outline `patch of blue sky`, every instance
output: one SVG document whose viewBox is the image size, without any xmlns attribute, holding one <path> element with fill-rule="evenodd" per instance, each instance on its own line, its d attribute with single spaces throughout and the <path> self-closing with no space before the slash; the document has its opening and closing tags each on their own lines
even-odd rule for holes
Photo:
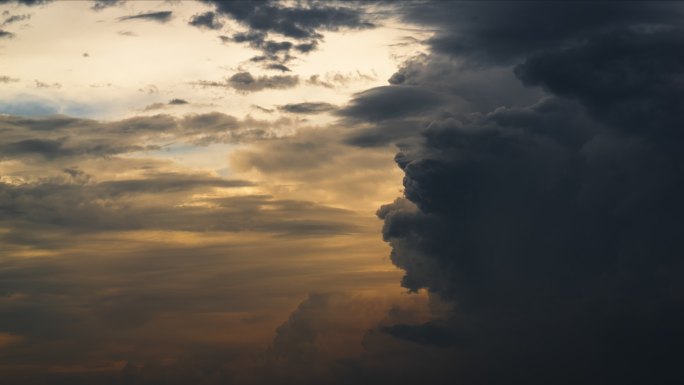
<svg viewBox="0 0 684 385">
<path fill-rule="evenodd" d="M 28 117 L 38 117 L 60 115 L 64 115 L 81 118 L 102 118 L 107 112 L 104 106 L 100 106 L 73 101 L 57 100 L 40 97 L 32 95 L 19 95 L 10 99 L 0 99 L 0 114 L 14 115 Z"/>
</svg>

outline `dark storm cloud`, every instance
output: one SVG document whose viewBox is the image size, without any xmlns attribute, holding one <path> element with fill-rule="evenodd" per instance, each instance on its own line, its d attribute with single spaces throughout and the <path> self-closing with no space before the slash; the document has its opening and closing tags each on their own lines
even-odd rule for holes
<svg viewBox="0 0 684 385">
<path fill-rule="evenodd" d="M 363 117 L 388 129 L 384 121 L 416 119 L 425 125 L 414 128 L 419 139 L 402 142 L 395 161 L 404 172 L 404 198 L 382 207 L 377 214 L 384 220 L 383 237 L 392 246 L 391 261 L 406 272 L 401 284 L 412 291 L 426 289 L 434 296 L 453 303 L 453 312 L 435 316 L 429 324 L 413 325 L 399 324 L 381 330 L 398 341 L 368 340 L 369 352 L 395 344 L 396 362 L 406 358 L 423 382 L 481 384 L 669 383 L 678 377 L 678 349 L 684 338 L 680 325 L 684 320 L 682 266 L 684 215 L 684 179 L 678 165 L 684 160 L 680 152 L 684 67 L 679 47 L 684 45 L 680 4 L 674 3 L 414 3 L 400 10 L 407 19 L 440 31 L 429 42 L 432 51 L 421 59 L 408 63 L 389 80 L 394 84 L 416 86 L 439 94 L 478 96 L 462 106 L 434 103 L 408 113 L 400 108 L 380 108 L 381 113 L 350 107 L 348 115 Z M 508 85 L 498 107 L 492 103 L 498 85 L 516 80 L 529 87 L 540 87 L 546 95 L 526 105 L 514 101 L 516 92 L 525 100 L 534 95 Z M 370 354 L 362 372 L 366 379 L 403 371 L 382 367 L 382 357 Z M 493 88 L 493 92 L 463 93 L 455 84 Z M 480 74 L 498 72 L 505 83 L 495 83 Z M 430 357 L 430 350 L 446 360 L 438 368 Z M 434 114 L 438 106 L 448 113 Z"/>
<path fill-rule="evenodd" d="M 194 84 L 206 87 L 211 87 L 232 88 L 239 92 L 245 92 L 245 93 L 261 91 L 267 89 L 286 89 L 296 87 L 299 83 L 299 76 L 284 75 L 268 76 L 264 75 L 255 77 L 249 72 L 238 72 L 225 80 L 220 82 L 210 81 L 200 81 Z"/>
<path fill-rule="evenodd" d="M 316 74 L 309 77 L 305 82 L 309 85 L 319 86 L 327 88 L 332 88 L 343 87 L 355 82 L 373 81 L 377 78 L 373 75 L 365 74 L 358 71 L 350 72 L 345 73 L 337 72 L 328 72 L 322 75 Z"/>
<path fill-rule="evenodd" d="M 264 41 L 266 37 L 265 33 L 259 32 L 243 32 L 239 33 L 235 33 L 232 37 L 232 41 L 240 43 L 248 43 L 254 47 L 259 47 Z"/>
<path fill-rule="evenodd" d="M 163 23 L 167 22 L 171 19 L 173 11 L 158 11 L 160 12 L 142 13 L 140 14 L 121 17 L 120 16 L 119 21 L 136 20 L 144 20 L 155 21 Z"/>
<path fill-rule="evenodd" d="M 13 38 L 15 35 L 13 33 L 3 30 L 0 29 L 0 38 Z"/>
<path fill-rule="evenodd" d="M 516 74 L 526 85 L 543 87 L 552 93 L 577 100 L 587 107 L 597 118 L 619 129 L 651 136 L 664 136 L 670 139 L 680 136 L 681 127 L 680 123 L 684 118 L 684 88 L 681 83 L 684 70 L 684 58 L 676 52 L 681 48 L 684 26 L 675 28 L 657 29 L 650 31 L 626 31 L 601 33 L 584 42 L 568 47 L 553 49 L 532 56 L 516 68 Z"/>
<path fill-rule="evenodd" d="M 458 98 L 464 103 L 462 111 L 488 111 L 501 106 L 522 106 L 534 103 L 543 96 L 543 92 L 536 88 L 524 86 L 515 76 L 511 76 L 511 68 L 499 66 L 489 67 L 479 66 L 475 67 L 446 55 L 436 54 L 429 55 L 419 54 L 405 61 L 400 67 L 387 81 L 392 85 L 418 86 Z"/>
<path fill-rule="evenodd" d="M 315 114 L 332 111 L 338 107 L 329 103 L 319 102 L 308 102 L 306 103 L 287 104 L 279 107 L 280 110 L 292 113 L 305 114 Z"/>
<path fill-rule="evenodd" d="M 474 64 L 491 65 L 502 65 L 514 63 L 535 52 L 543 51 L 558 44 L 573 43 L 589 37 L 598 31 L 621 30 L 626 31 L 631 28 L 645 25 L 660 26 L 676 24 L 681 18 L 682 8 L 662 2 L 645 7 L 643 3 L 629 2 L 617 5 L 610 2 L 569 2 L 560 6 L 555 2 L 511 2 L 450 2 L 443 4 L 436 2 L 408 3 L 397 9 L 404 15 L 405 20 L 438 29 L 438 33 L 428 41 L 433 51 L 468 60 Z"/>
<path fill-rule="evenodd" d="M 222 29 L 223 25 L 218 19 L 216 13 L 210 11 L 199 14 L 193 15 L 188 24 L 196 27 L 200 27 L 215 30 Z"/>
</svg>

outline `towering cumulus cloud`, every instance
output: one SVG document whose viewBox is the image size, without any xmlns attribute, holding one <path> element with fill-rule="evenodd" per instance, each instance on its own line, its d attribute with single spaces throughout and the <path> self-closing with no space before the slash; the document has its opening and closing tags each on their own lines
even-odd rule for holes
<svg viewBox="0 0 684 385">
<path fill-rule="evenodd" d="M 439 370 L 416 354 L 411 362 L 429 383 L 494 384 L 662 384 L 676 382 L 684 334 L 684 261 L 684 183 L 681 127 L 684 108 L 684 29 L 681 4 L 549 3 L 520 4 L 484 3 L 415 4 L 405 8 L 405 19 L 440 31 L 429 41 L 430 54 L 410 60 L 391 78 L 391 83 L 453 98 L 453 108 L 425 109 L 419 124 L 399 137 L 388 135 L 401 149 L 395 160 L 404 173 L 405 196 L 377 211 L 384 221 L 383 238 L 392 245 L 391 261 L 406 272 L 401 285 L 411 290 L 427 289 L 436 300 L 452 303 L 452 311 L 436 313 L 431 322 L 416 326 L 398 324 L 381 331 L 409 344 L 441 350 L 451 358 Z M 366 98 L 359 97 L 347 112 L 361 111 Z"/>
</svg>

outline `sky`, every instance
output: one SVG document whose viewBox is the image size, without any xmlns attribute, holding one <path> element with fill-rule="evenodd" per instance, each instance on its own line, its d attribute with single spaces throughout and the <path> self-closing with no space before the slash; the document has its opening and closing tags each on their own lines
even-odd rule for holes
<svg viewBox="0 0 684 385">
<path fill-rule="evenodd" d="M 681 124 L 684 119 L 684 6 L 681 2 L 355 1 L 88 1 L 0 0 L 0 377 L 5 385 L 300 384 L 669 384 L 679 378 L 684 316 L 684 184 Z"/>
</svg>

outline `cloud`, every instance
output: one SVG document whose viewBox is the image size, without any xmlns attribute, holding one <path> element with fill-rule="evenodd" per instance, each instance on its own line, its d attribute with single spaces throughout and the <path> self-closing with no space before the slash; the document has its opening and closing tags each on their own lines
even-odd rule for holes
<svg viewBox="0 0 684 385">
<path fill-rule="evenodd" d="M 289 54 L 294 45 L 292 42 L 286 41 L 267 40 L 267 35 L 263 32 L 249 32 L 239 32 L 232 35 L 232 37 L 220 36 L 221 39 L 225 42 L 231 41 L 239 43 L 247 43 L 252 48 L 260 50 L 262 55 L 253 57 L 250 61 L 268 61 L 272 65 L 276 65 L 288 62 L 294 58 Z"/>
<path fill-rule="evenodd" d="M 100 11 L 107 8 L 121 5 L 125 3 L 125 0 L 95 0 L 93 5 L 91 8 L 96 11 Z"/>
<path fill-rule="evenodd" d="M 42 99 L 35 99 L 31 97 L 20 97 L 10 101 L 4 100 L 0 102 L 0 112 L 5 114 L 25 116 L 40 116 L 53 115 L 59 113 L 59 107 L 53 101 Z"/>
<path fill-rule="evenodd" d="M 0 29 L 0 38 L 13 38 L 15 35 L 13 33 L 3 30 Z"/>
<path fill-rule="evenodd" d="M 297 44 L 294 48 L 298 51 L 303 53 L 307 53 L 312 51 L 316 49 L 319 42 L 315 40 L 310 42 Z"/>
<path fill-rule="evenodd" d="M 8 17 L 4 20 L 2 24 L 3 26 L 9 24 L 15 23 L 20 21 L 27 20 L 31 18 L 31 14 L 23 14 L 19 15 L 13 15 Z"/>
<path fill-rule="evenodd" d="M 444 105 L 448 101 L 444 96 L 425 88 L 409 86 L 381 86 L 364 91 L 355 95 L 350 104 L 339 111 L 339 115 L 345 117 L 358 120 L 365 120 L 375 122 L 395 118 L 403 118 L 418 115 L 438 108 Z"/>
<path fill-rule="evenodd" d="M 188 24 L 192 26 L 210 29 L 215 30 L 222 29 L 223 25 L 218 19 L 216 13 L 210 11 L 199 14 L 193 15 Z"/>
<path fill-rule="evenodd" d="M 290 68 L 287 67 L 287 66 L 280 64 L 270 64 L 266 66 L 267 69 L 271 69 L 276 70 L 283 72 L 291 72 Z"/>
<path fill-rule="evenodd" d="M 242 121 L 232 116 L 215 112 L 202 114 L 191 114 L 178 118 L 167 115 L 158 115 L 143 117 L 137 117 L 111 122 L 98 122 L 93 120 L 56 116 L 40 118 L 25 118 L 14 116 L 0 117 L 0 146 L 3 150 L 0 154 L 4 159 L 15 158 L 24 158 L 38 162 L 43 159 L 82 157 L 106 157 L 123 154 L 160 149 L 174 142 L 198 145 L 207 145 L 213 143 L 236 143 L 278 136 L 278 124 L 248 119 Z M 148 106 L 149 111 L 162 106 Z"/>
<path fill-rule="evenodd" d="M 299 80 L 298 76 L 282 75 L 268 76 L 264 75 L 255 77 L 249 72 L 238 72 L 225 80 L 220 82 L 212 81 L 198 81 L 195 84 L 205 87 L 213 87 L 232 88 L 239 92 L 245 92 L 245 93 L 261 91 L 267 89 L 286 89 L 295 87 L 299 84 Z"/>
<path fill-rule="evenodd" d="M 598 119 L 620 129 L 650 136 L 665 136 L 670 138 L 680 135 L 678 121 L 684 118 L 680 101 L 684 95 L 684 88 L 678 80 L 684 71 L 684 62 L 673 51 L 681 42 L 679 36 L 684 27 L 679 26 L 675 29 L 647 31 L 632 31 L 599 33 L 590 40 L 570 47 L 560 48 L 533 55 L 515 68 L 516 74 L 527 86 L 541 86 L 553 93 L 579 101 Z"/>
<path fill-rule="evenodd" d="M 189 104 L 189 102 L 183 99 L 175 98 L 168 102 L 169 105 L 180 105 Z"/>
<path fill-rule="evenodd" d="M 444 54 L 466 60 L 475 65 L 508 65 L 513 64 L 536 52 L 540 52 L 557 44 L 564 44 L 589 36 L 597 31 L 615 28 L 626 30 L 636 25 L 669 25 L 676 24 L 681 16 L 682 9 L 673 6 L 667 13 L 657 6 L 643 8 L 640 3 L 622 4 L 618 7 L 608 3 L 594 4 L 574 2 L 563 7 L 555 7 L 552 3 L 538 5 L 509 2 L 496 7 L 486 3 L 462 3 L 440 4 L 436 2 L 424 2 L 398 8 L 398 12 L 404 15 L 406 21 L 440 29 L 438 33 L 427 41 L 433 52 Z"/>
<path fill-rule="evenodd" d="M 34 6 L 46 4 L 52 2 L 52 0 L 0 0 L 0 4 L 4 4 L 13 3 L 29 6 Z"/>
<path fill-rule="evenodd" d="M 357 71 L 355 72 L 342 73 L 340 72 L 328 72 L 322 75 L 312 75 L 306 80 L 306 84 L 328 88 L 332 88 L 343 87 L 355 82 L 363 82 L 376 80 L 376 76 L 367 74 Z"/>
<path fill-rule="evenodd" d="M 333 125 L 323 128 L 301 128 L 294 134 L 257 142 L 233 152 L 229 158 L 231 166 L 235 171 L 249 175 L 268 184 L 288 186 L 288 194 L 295 196 L 306 196 L 315 201 L 329 202 L 335 206 L 372 213 L 378 205 L 397 191 L 396 187 L 401 177 L 391 158 L 391 151 L 385 148 L 358 148 L 345 145 L 342 141 L 346 127 Z M 284 192 L 278 188 L 279 194 Z M 356 199 L 348 199 L 352 195 Z"/>
<path fill-rule="evenodd" d="M 354 223 L 355 216 L 353 212 L 303 201 L 279 200 L 267 195 L 248 195 L 224 197 L 192 198 L 191 194 L 201 192 L 210 193 L 218 189 L 232 189 L 254 186 L 248 181 L 230 180 L 198 174 L 180 173 L 159 173 L 149 172 L 136 179 L 126 179 L 98 181 L 70 169 L 65 169 L 63 176 L 22 184 L 0 183 L 0 194 L 3 198 L 0 217 L 0 224 L 12 226 L 15 232 L 34 231 L 37 227 L 47 231 L 54 230 L 80 232 L 159 230 L 203 232 L 213 231 L 226 232 L 262 232 L 286 236 L 303 236 L 356 233 L 360 231 Z"/>
<path fill-rule="evenodd" d="M 308 53 L 316 49 L 319 41 L 323 38 L 322 31 L 337 31 L 341 29 L 364 29 L 376 27 L 373 23 L 367 20 L 363 11 L 347 7 L 316 2 L 291 3 L 273 2 L 226 2 L 209 0 L 205 2 L 216 5 L 216 14 L 228 16 L 247 27 L 247 31 L 234 34 L 232 40 L 239 43 L 247 43 L 252 47 L 261 51 L 262 55 L 255 58 L 259 60 L 282 64 L 294 58 L 288 54 L 292 48 L 301 53 Z M 288 41 L 277 42 L 266 38 L 271 34 L 275 34 L 299 41 L 308 40 L 308 42 L 295 43 Z"/>
<path fill-rule="evenodd" d="M 54 88 L 58 89 L 62 87 L 62 84 L 57 82 L 51 84 L 49 83 L 37 80 L 33 80 L 35 81 L 35 88 Z"/>
<path fill-rule="evenodd" d="M 123 36 L 135 37 L 138 36 L 138 35 L 131 31 L 118 31 L 117 34 Z"/>
<path fill-rule="evenodd" d="M 681 151 L 671 144 L 680 142 L 682 62 L 673 46 L 681 44 L 681 7 L 671 5 L 588 3 L 544 4 L 414 3 L 400 10 L 406 19 L 439 31 L 429 42 L 431 53 L 408 62 L 389 81 L 442 96 L 424 104 L 407 93 L 384 98 L 390 86 L 357 95 L 341 115 L 373 123 L 380 134 L 393 128 L 385 122 L 416 122 L 412 140 L 400 141 L 396 161 L 404 174 L 404 197 L 380 208 L 377 215 L 384 220 L 383 237 L 392 246 L 391 261 L 406 272 L 401 285 L 414 292 L 423 289 L 451 305 L 452 312 L 433 315 L 432 321 L 419 325 L 395 324 L 369 336 L 367 359 L 360 366 L 365 379 L 396 375 L 398 384 L 412 382 L 391 369 L 404 360 L 424 383 L 568 383 L 668 382 L 677 377 L 676 347 L 684 338 L 678 327 L 684 319 L 679 300 L 684 288 L 678 281 L 683 269 L 678 260 L 684 247 L 676 229 L 682 228 L 684 181 L 675 165 L 682 161 Z M 395 351 L 391 366 L 384 366 L 379 352 Z M 505 82 L 492 84 L 486 73 L 493 74 Z M 533 89 L 531 93 L 513 85 L 514 81 Z M 496 95 L 499 83 L 504 96 Z"/>
<path fill-rule="evenodd" d="M 229 16 L 248 27 L 253 31 L 268 33 L 277 33 L 291 38 L 300 39 L 320 38 L 319 30 L 333 31 L 343 28 L 355 29 L 372 28 L 373 24 L 363 19 L 363 14 L 351 8 L 334 6 L 325 4 L 313 3 L 305 5 L 294 5 L 290 6 L 272 2 L 247 3 L 241 2 L 213 2 L 216 7 L 216 12 Z"/>
<path fill-rule="evenodd" d="M 135 20 L 143 20 L 156 21 L 162 23 L 166 23 L 171 19 L 173 11 L 160 11 L 158 12 L 142 13 L 134 15 L 120 17 L 118 20 L 120 21 Z"/>
<path fill-rule="evenodd" d="M 329 103 L 319 102 L 307 102 L 305 103 L 287 104 L 282 106 L 278 106 L 279 110 L 292 113 L 305 114 L 315 114 L 332 111 L 338 107 Z"/>
<path fill-rule="evenodd" d="M 5 76 L 0 76 L 0 83 L 10 83 L 17 82 L 21 79 L 16 78 L 13 78 L 9 76 L 3 75 Z"/>
</svg>

